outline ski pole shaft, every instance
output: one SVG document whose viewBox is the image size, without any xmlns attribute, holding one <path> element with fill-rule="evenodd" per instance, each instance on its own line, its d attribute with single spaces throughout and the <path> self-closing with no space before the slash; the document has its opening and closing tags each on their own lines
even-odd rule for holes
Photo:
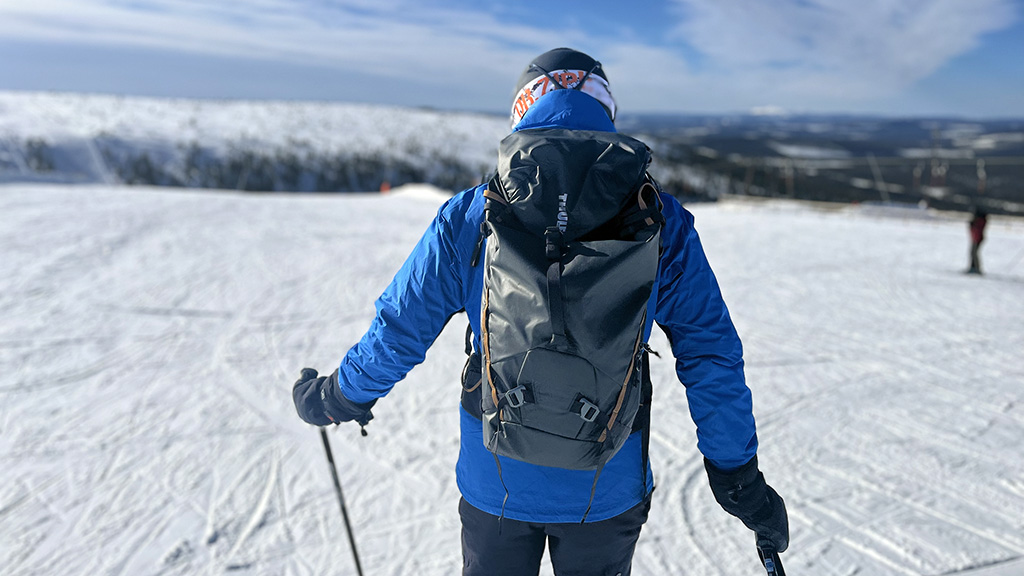
<svg viewBox="0 0 1024 576">
<path fill-rule="evenodd" d="M 355 542 L 351 525 L 344 498 L 333 454 L 325 427 L 320 427 L 320 434 L 330 467 L 331 472 L 348 538 L 356 567 L 358 576 L 363 576 L 361 565 Z"/>
<path fill-rule="evenodd" d="M 757 546 L 759 557 L 766 571 L 768 576 L 785 576 L 785 571 L 778 553 L 773 548 Z"/>
</svg>

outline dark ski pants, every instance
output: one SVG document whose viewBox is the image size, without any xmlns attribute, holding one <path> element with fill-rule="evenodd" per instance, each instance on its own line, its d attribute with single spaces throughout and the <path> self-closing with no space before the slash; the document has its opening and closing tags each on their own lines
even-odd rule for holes
<svg viewBox="0 0 1024 576">
<path fill-rule="evenodd" d="M 650 508 L 650 496 L 646 501 L 613 518 L 588 524 L 570 523 L 545 524 L 525 522 L 504 518 L 500 522 L 498 517 L 477 509 L 460 499 L 459 509 L 462 523 L 463 576 L 535 576 L 539 573 L 541 560 L 546 544 L 550 547 L 550 559 L 556 576 L 629 576 L 635 546 Z"/>
<path fill-rule="evenodd" d="M 969 272 L 981 273 L 980 254 L 980 243 L 972 242 L 970 253 L 970 263 Z"/>
</svg>

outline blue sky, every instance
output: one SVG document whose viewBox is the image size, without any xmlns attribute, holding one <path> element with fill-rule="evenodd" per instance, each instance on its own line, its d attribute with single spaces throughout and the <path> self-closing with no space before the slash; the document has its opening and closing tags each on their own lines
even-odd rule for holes
<svg viewBox="0 0 1024 576">
<path fill-rule="evenodd" d="M 503 112 L 510 106 L 514 81 L 533 56 L 555 46 L 569 46 L 586 51 L 603 62 L 622 112 L 726 113 L 771 110 L 819 113 L 864 113 L 903 116 L 1024 117 L 1024 0 L 593 0 L 500 2 L 481 0 L 0 0 L 0 90 L 57 90 L 182 97 L 333 100 Z"/>
</svg>

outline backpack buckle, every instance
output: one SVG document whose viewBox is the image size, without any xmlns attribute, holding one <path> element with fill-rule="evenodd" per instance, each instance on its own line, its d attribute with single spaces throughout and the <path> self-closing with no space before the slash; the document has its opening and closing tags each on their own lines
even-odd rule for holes
<svg viewBox="0 0 1024 576">
<path fill-rule="evenodd" d="M 518 386 L 510 390 L 504 394 L 505 399 L 510 407 L 517 408 L 521 407 L 525 402 L 524 392 L 526 391 L 525 387 L 519 384 Z"/>
<path fill-rule="evenodd" d="M 582 398 L 578 401 L 583 405 L 580 411 L 580 417 L 587 422 L 593 422 L 600 412 L 599 407 L 585 398 Z"/>
<path fill-rule="evenodd" d="M 544 237 L 545 241 L 545 256 L 550 261 L 556 261 L 560 259 L 562 255 L 562 234 L 558 227 L 549 227 L 545 229 Z"/>
</svg>

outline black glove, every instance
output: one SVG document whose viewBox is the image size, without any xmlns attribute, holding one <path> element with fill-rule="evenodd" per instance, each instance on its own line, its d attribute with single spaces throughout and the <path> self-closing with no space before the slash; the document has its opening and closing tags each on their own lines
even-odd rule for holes
<svg viewBox="0 0 1024 576">
<path fill-rule="evenodd" d="M 318 376 L 317 369 L 303 368 L 300 377 L 295 383 L 293 389 L 293 399 L 299 416 L 308 423 L 321 426 L 354 420 L 364 426 L 374 417 L 370 411 L 376 400 L 363 404 L 354 403 L 342 394 L 337 379 L 337 370 L 328 377 Z"/>
<path fill-rule="evenodd" d="M 769 547 L 780 553 L 787 549 L 789 541 L 788 519 L 784 501 L 765 481 L 763 475 L 758 468 L 757 459 L 755 455 L 751 460 L 736 470 L 727 472 L 716 467 L 705 458 L 704 462 L 710 484 L 716 500 L 727 512 L 738 518 L 750 529 L 756 533 L 758 546 L 764 548 Z"/>
</svg>

